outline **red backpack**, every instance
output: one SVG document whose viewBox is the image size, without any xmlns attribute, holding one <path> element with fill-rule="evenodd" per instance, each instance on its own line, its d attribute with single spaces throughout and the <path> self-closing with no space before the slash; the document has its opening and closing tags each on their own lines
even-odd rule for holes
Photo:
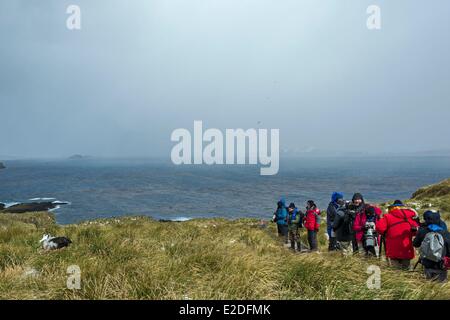
<svg viewBox="0 0 450 320">
<path fill-rule="evenodd" d="M 448 256 L 444 257 L 444 267 L 446 270 L 450 270 L 450 257 L 446 257 Z"/>
</svg>

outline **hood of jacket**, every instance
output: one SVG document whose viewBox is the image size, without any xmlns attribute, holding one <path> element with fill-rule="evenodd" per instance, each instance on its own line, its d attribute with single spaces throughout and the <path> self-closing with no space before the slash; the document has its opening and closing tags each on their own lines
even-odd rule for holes
<svg viewBox="0 0 450 320">
<path fill-rule="evenodd" d="M 435 231 L 447 230 L 447 226 L 443 220 L 441 220 L 440 213 L 437 211 L 426 211 L 423 216 L 425 221 L 425 224 L 430 230 Z"/>
<path fill-rule="evenodd" d="M 360 193 L 355 193 L 352 198 L 352 202 L 354 202 L 356 198 L 357 199 L 361 199 L 363 204 L 365 203 L 365 201 L 363 195 Z"/>
<path fill-rule="evenodd" d="M 339 192 L 333 192 L 331 197 L 331 201 L 332 203 L 336 203 L 338 199 L 343 199 L 344 197 L 343 193 Z"/>
<path fill-rule="evenodd" d="M 440 213 L 438 212 L 431 211 L 427 211 L 426 213 L 425 211 L 423 218 L 424 216 L 425 224 L 427 225 L 436 224 L 434 225 L 439 225 L 441 220 L 440 217 Z"/>
</svg>

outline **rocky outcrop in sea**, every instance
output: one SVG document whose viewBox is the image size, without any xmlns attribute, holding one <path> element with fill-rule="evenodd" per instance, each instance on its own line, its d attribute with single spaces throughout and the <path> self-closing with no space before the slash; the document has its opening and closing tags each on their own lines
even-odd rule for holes
<svg viewBox="0 0 450 320">
<path fill-rule="evenodd" d="M 40 202 L 20 203 L 16 204 L 6 207 L 4 203 L 0 203 L 0 213 L 17 213 L 36 212 L 40 212 L 47 211 L 58 208 L 59 206 L 68 204 L 70 203 L 58 201 L 43 201 L 45 202 Z"/>
</svg>

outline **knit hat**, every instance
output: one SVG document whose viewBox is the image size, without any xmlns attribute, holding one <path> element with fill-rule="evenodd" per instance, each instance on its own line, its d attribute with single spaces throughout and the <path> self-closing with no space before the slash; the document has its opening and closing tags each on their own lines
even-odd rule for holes
<svg viewBox="0 0 450 320">
<path fill-rule="evenodd" d="M 295 204 L 293 202 L 291 203 L 290 203 L 288 208 L 290 208 L 294 209 L 295 208 Z"/>
</svg>

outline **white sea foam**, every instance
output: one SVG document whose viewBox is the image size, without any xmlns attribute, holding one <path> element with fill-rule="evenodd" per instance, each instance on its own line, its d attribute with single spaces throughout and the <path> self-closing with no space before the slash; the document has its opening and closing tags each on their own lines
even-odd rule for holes
<svg viewBox="0 0 450 320">
<path fill-rule="evenodd" d="M 60 207 L 59 205 L 54 208 L 47 210 L 51 212 L 52 212 L 61 208 Z"/>
<path fill-rule="evenodd" d="M 3 203 L 5 206 L 5 208 L 8 208 L 15 205 L 20 204 L 19 202 L 7 202 Z"/>
<path fill-rule="evenodd" d="M 56 198 L 48 198 L 45 197 L 41 198 L 34 198 L 28 200 L 30 201 L 47 201 L 56 200 Z"/>
<path fill-rule="evenodd" d="M 191 220 L 193 218 L 183 217 L 177 217 L 169 220 L 173 221 L 180 222 Z"/>
<path fill-rule="evenodd" d="M 53 201 L 52 204 L 61 205 L 71 205 L 71 202 L 66 201 L 62 201 L 56 200 L 57 201 Z"/>
</svg>

